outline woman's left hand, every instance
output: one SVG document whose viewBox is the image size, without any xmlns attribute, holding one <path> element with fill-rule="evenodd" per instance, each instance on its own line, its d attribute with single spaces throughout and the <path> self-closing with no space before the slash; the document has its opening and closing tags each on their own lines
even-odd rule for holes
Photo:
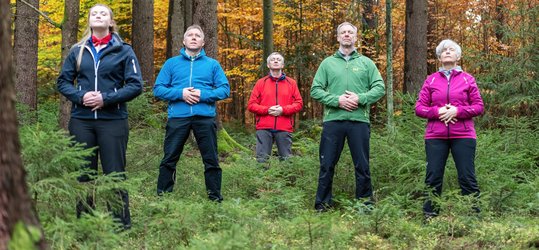
<svg viewBox="0 0 539 250">
<path fill-rule="evenodd" d="M 98 91 L 93 91 L 95 92 L 90 92 L 90 95 L 87 96 L 87 98 L 85 94 L 84 102 L 83 104 L 86 106 L 91 107 L 92 107 L 92 111 L 94 111 L 103 107 L 104 106 L 102 94 Z"/>
<path fill-rule="evenodd" d="M 450 122 L 454 124 L 457 120 L 456 118 L 457 114 L 457 107 L 454 106 L 450 104 L 446 104 L 445 106 L 445 110 L 442 110 L 439 114 L 439 119 L 445 123 L 446 125 Z"/>
</svg>

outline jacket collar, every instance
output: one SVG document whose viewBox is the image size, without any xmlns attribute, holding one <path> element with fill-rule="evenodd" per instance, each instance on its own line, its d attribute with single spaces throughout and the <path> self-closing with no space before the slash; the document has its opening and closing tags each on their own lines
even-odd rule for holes
<svg viewBox="0 0 539 250">
<path fill-rule="evenodd" d="M 108 44 L 109 45 L 112 47 L 113 46 L 119 46 L 123 44 L 123 40 L 120 38 L 118 34 L 114 33 L 112 33 L 112 37 Z M 90 36 L 85 44 L 89 46 L 93 46 L 92 39 L 92 37 Z"/>
<path fill-rule="evenodd" d="M 188 55 L 185 48 L 182 48 L 180 51 L 180 55 L 181 55 L 185 58 L 189 60 L 190 60 L 193 58 L 189 55 Z M 200 52 L 197 56 L 194 57 L 194 60 L 196 60 L 204 56 L 206 56 L 206 54 L 204 48 L 202 48 Z"/>
<path fill-rule="evenodd" d="M 446 70 L 442 67 L 440 67 L 438 72 L 444 76 L 447 77 L 459 74 L 459 73 L 463 72 L 462 68 L 459 66 L 457 66 L 451 69 L 447 70 Z"/>
<path fill-rule="evenodd" d="M 356 50 L 352 51 L 352 52 L 349 56 L 351 57 L 348 59 L 353 59 L 357 58 L 362 55 L 358 53 L 356 48 Z M 345 56 L 339 51 L 341 50 L 337 50 L 335 54 L 333 55 L 336 57 L 340 58 L 345 59 Z"/>
<path fill-rule="evenodd" d="M 285 73 L 284 72 L 278 77 L 274 77 L 270 74 L 272 73 L 268 74 L 268 76 L 269 78 L 274 81 L 281 81 L 285 79 L 286 77 Z"/>
</svg>

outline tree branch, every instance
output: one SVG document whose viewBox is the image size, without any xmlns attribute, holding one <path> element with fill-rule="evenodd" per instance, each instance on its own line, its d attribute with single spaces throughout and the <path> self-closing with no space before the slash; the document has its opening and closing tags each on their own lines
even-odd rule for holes
<svg viewBox="0 0 539 250">
<path fill-rule="evenodd" d="M 52 25 L 57 28 L 62 28 L 62 25 L 59 23 L 55 22 L 51 19 L 44 13 L 42 12 L 38 9 L 24 0 L 18 0 L 25 4 L 31 8 L 39 14 Z"/>
</svg>

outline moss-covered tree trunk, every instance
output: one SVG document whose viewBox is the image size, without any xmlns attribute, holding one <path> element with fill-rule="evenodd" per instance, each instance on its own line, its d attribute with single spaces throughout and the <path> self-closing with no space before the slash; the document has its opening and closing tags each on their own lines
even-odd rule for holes
<svg viewBox="0 0 539 250">
<path fill-rule="evenodd" d="M 217 58 L 218 50 L 218 39 L 217 4 L 217 0 L 194 0 L 194 7 L 195 11 L 193 15 L 193 23 L 201 26 L 205 35 L 205 44 L 204 48 L 207 55 L 213 58 Z M 216 117 L 216 121 L 218 129 L 218 141 L 220 153 L 228 153 L 232 151 L 236 151 L 238 149 L 245 151 L 250 151 L 238 143 L 232 138 L 231 138 L 222 125 L 221 117 L 218 113 Z"/>
</svg>

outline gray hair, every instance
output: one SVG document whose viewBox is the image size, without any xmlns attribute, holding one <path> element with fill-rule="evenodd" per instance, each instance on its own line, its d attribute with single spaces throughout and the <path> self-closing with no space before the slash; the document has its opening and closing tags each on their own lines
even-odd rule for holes
<svg viewBox="0 0 539 250">
<path fill-rule="evenodd" d="M 462 52 L 461 48 L 457 43 L 452 40 L 448 39 L 444 39 L 446 40 L 441 41 L 437 47 L 436 48 L 436 54 L 437 58 L 440 58 L 444 48 L 453 47 L 455 48 L 455 51 L 458 57 L 461 57 Z"/>
<path fill-rule="evenodd" d="M 187 34 L 189 30 L 196 29 L 200 31 L 202 35 L 202 39 L 204 39 L 204 33 L 200 25 L 195 24 L 190 26 L 189 26 L 184 33 L 184 40 L 187 36 Z"/>
<path fill-rule="evenodd" d="M 348 25 L 352 27 L 356 34 L 357 34 L 358 28 L 356 26 L 349 22 L 344 22 L 340 24 L 339 24 L 337 28 L 337 35 L 339 34 L 339 30 L 344 26 Z"/>
<path fill-rule="evenodd" d="M 284 59 L 283 55 L 278 52 L 274 52 L 270 54 L 267 58 L 267 64 L 270 64 L 270 59 L 272 56 L 276 56 L 281 57 L 283 64 L 284 66 Z"/>
</svg>

